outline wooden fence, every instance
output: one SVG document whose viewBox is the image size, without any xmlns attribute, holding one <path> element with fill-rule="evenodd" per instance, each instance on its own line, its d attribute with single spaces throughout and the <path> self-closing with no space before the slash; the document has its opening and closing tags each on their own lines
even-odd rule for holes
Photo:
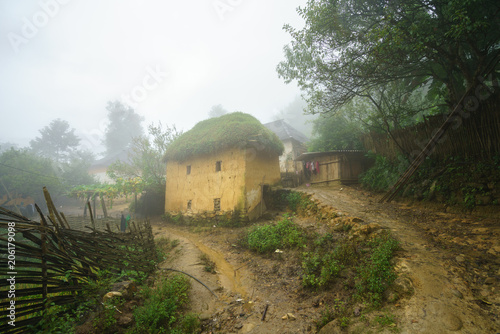
<svg viewBox="0 0 500 334">
<path fill-rule="evenodd" d="M 461 156 L 467 158 L 477 158 L 489 160 L 500 153 L 500 108 L 495 109 L 493 105 L 486 108 L 481 108 L 476 111 L 464 113 L 457 118 L 446 133 L 443 140 L 436 145 L 431 157 L 437 160 L 443 160 L 451 156 Z M 422 150 L 429 140 L 444 122 L 445 115 L 437 115 L 430 117 L 426 117 L 422 123 L 392 132 L 393 138 L 387 134 L 371 133 L 362 137 L 362 141 L 366 149 L 394 160 L 400 154 L 413 158 Z M 482 103 L 495 103 L 494 99 Z"/>
<path fill-rule="evenodd" d="M 1 252 L 0 281 L 0 333 L 20 333 L 29 332 L 29 326 L 37 324 L 43 317 L 43 311 L 50 305 L 67 305 L 81 300 L 81 290 L 90 279 L 95 279 L 98 270 L 110 270 L 118 272 L 125 270 L 146 273 L 154 272 L 156 255 L 154 241 L 151 226 L 147 222 L 140 225 L 132 224 L 130 233 L 116 233 L 111 231 L 110 224 L 106 225 L 106 230 L 101 231 L 90 225 L 89 232 L 72 229 L 63 214 L 56 211 L 49 197 L 48 199 L 49 215 L 45 217 L 36 205 L 40 218 L 40 222 L 32 221 L 25 217 L 0 207 L 0 245 Z"/>
</svg>

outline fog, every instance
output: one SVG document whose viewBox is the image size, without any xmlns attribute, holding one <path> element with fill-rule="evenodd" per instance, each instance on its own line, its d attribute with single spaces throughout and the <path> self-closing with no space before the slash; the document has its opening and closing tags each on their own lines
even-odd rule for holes
<svg viewBox="0 0 500 334">
<path fill-rule="evenodd" d="M 305 6 L 306 0 L 246 1 L 240 0 L 172 1 L 151 0 L 147 1 L 133 0 L 85 1 L 77 0 L 1 1 L 0 3 L 0 110 L 2 118 L 1 142 L 11 142 L 23 146 L 29 145 L 29 141 L 39 135 L 38 131 L 56 118 L 66 120 L 82 140 L 83 147 L 98 152 L 103 151 L 100 143 L 106 124 L 106 106 L 108 101 L 121 100 L 145 118 L 143 125 L 159 121 L 185 131 L 207 117 L 213 105 L 221 105 L 228 111 L 241 111 L 252 114 L 262 122 L 270 122 L 301 93 L 294 84 L 287 85 L 276 75 L 276 65 L 284 58 L 282 49 L 291 39 L 282 28 L 286 22 L 299 29 L 303 23 L 296 11 L 297 6 Z"/>
</svg>

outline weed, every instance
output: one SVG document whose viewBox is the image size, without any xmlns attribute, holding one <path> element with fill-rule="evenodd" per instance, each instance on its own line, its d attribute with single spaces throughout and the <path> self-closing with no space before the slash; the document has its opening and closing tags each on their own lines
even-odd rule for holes
<svg viewBox="0 0 500 334">
<path fill-rule="evenodd" d="M 134 316 L 136 323 L 136 327 L 132 333 L 170 333 L 175 332 L 174 329 L 179 333 L 183 333 L 182 327 L 185 319 L 181 316 L 180 311 L 188 302 L 189 281 L 184 276 L 178 275 L 173 276 L 160 280 L 156 288 L 152 288 L 146 287 L 141 291 L 145 299 L 144 305 L 139 307 L 134 310 Z M 191 314 L 185 324 L 188 328 L 193 323 Z M 185 333 L 190 333 L 191 331 Z"/>
<path fill-rule="evenodd" d="M 300 193 L 296 192 L 288 192 L 290 193 L 286 194 L 286 201 L 291 211 L 296 212 L 299 207 L 299 205 L 302 201 L 302 196 Z"/>
<path fill-rule="evenodd" d="M 300 229 L 292 220 L 289 216 L 285 215 L 276 225 L 268 225 L 253 227 L 248 233 L 246 238 L 248 247 L 253 250 L 259 253 L 268 253 L 273 252 L 277 249 L 285 248 L 302 247 L 305 245 L 305 240 L 303 236 L 303 233 Z"/>
<path fill-rule="evenodd" d="M 329 283 L 333 281 L 346 266 L 351 266 L 358 261 L 358 256 L 356 248 L 353 243 L 340 243 L 333 249 L 333 237 L 327 234 L 315 239 L 314 245 L 316 246 L 315 252 L 303 252 L 302 270 L 303 269 L 302 283 L 304 287 L 319 288 L 324 287 Z"/>
<path fill-rule="evenodd" d="M 303 257 L 302 268 L 304 272 L 302 283 L 305 287 L 323 287 L 337 276 L 343 267 L 335 258 L 334 252 L 330 252 L 323 255 L 316 253 L 304 252 Z"/>
<path fill-rule="evenodd" d="M 371 249 L 371 256 L 367 259 L 357 268 L 358 273 L 356 278 L 358 282 L 356 285 L 357 291 L 359 296 L 370 301 L 376 307 L 380 306 L 382 301 L 382 295 L 386 288 L 391 285 L 397 276 L 390 261 L 394 253 L 399 247 L 399 242 L 392 237 L 389 233 L 384 233 L 368 243 L 368 245 Z"/>
<path fill-rule="evenodd" d="M 382 327 L 389 326 L 395 323 L 394 316 L 395 315 L 390 314 L 386 314 L 376 318 L 375 321 Z"/>
<path fill-rule="evenodd" d="M 350 325 L 349 310 L 347 307 L 347 303 L 336 298 L 334 302 L 330 307 L 328 307 L 323 311 L 321 312 L 321 316 L 315 323 L 318 330 L 320 329 L 330 322 L 336 319 L 339 319 L 339 326 L 342 328 L 346 328 Z"/>
<path fill-rule="evenodd" d="M 200 255 L 200 260 L 203 266 L 204 266 L 204 270 L 207 272 L 214 274 L 216 273 L 216 263 L 211 260 L 210 259 L 207 254 L 203 253 L 204 254 Z"/>
</svg>

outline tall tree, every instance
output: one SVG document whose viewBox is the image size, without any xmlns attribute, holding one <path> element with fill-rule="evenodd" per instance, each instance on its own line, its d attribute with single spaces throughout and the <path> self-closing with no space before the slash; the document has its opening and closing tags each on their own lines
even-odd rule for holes
<svg viewBox="0 0 500 334">
<path fill-rule="evenodd" d="M 156 125 L 152 124 L 148 126 L 148 132 L 149 136 L 140 136 L 133 139 L 128 162 L 118 161 L 111 165 L 108 169 L 107 173 L 113 179 L 124 178 L 128 179 L 139 178 L 141 179 L 145 187 L 152 187 L 157 191 L 164 191 L 165 181 L 165 166 L 163 159 L 166 150 L 170 143 L 174 141 L 181 133 L 177 131 L 176 126 L 168 127 L 170 126 L 163 127 L 161 122 Z"/>
<path fill-rule="evenodd" d="M 309 0 L 306 7 L 297 10 L 305 21 L 305 27 L 298 31 L 288 25 L 284 28 L 293 36 L 291 45 L 285 47 L 285 60 L 278 65 L 278 74 L 288 82 L 295 80 L 307 94 L 310 112 L 329 112 L 337 110 L 356 96 L 369 96 L 389 84 L 403 84 L 408 94 L 418 87 L 431 84 L 432 90 L 440 93 L 449 107 L 454 106 L 467 89 L 478 87 L 487 74 L 496 75 L 499 69 L 500 51 L 500 2 L 492 0 L 398 0 L 394 1 L 366 0 Z M 487 97 L 492 93 L 483 91 Z M 498 93 L 494 97 L 498 102 Z"/>
<path fill-rule="evenodd" d="M 333 150 L 340 150 L 351 149 L 355 150 L 363 148 L 360 138 L 363 133 L 363 128 L 359 120 L 354 117 L 355 113 L 350 110 L 357 107 L 354 103 L 351 103 L 343 108 L 342 107 L 342 112 L 331 114 L 324 114 L 320 116 L 313 121 L 313 137 L 308 145 L 308 150 L 313 152 L 318 151 L 323 152 Z"/>
<path fill-rule="evenodd" d="M 24 197 L 29 196 L 33 198 L 39 203 L 43 203 L 43 196 L 42 189 L 45 185 L 53 195 L 56 196 L 62 193 L 64 188 L 63 181 L 58 175 L 58 169 L 50 158 L 40 156 L 27 149 L 18 150 L 12 149 L 2 153 L 0 156 L 0 195 L 10 194 L 14 198 L 18 196 Z"/>
<path fill-rule="evenodd" d="M 144 119 L 144 117 L 138 114 L 131 108 L 122 104 L 122 103 L 118 101 L 108 102 L 107 108 L 109 124 L 106 130 L 104 141 L 106 152 L 109 155 L 117 153 L 130 147 L 133 138 L 141 136 L 143 133 L 143 129 L 141 124 Z"/>
<path fill-rule="evenodd" d="M 79 144 L 80 140 L 74 133 L 75 129 L 70 129 L 70 125 L 67 121 L 59 119 L 55 119 L 47 126 L 39 130 L 40 136 L 30 141 L 30 145 L 33 151 L 41 156 L 49 158 L 59 163 L 67 161 L 72 153 L 76 151 Z"/>
</svg>

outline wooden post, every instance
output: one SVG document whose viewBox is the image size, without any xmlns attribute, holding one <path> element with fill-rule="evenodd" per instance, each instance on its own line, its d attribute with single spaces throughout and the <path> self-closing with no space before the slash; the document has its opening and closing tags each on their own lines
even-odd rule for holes
<svg viewBox="0 0 500 334">
<path fill-rule="evenodd" d="M 58 224 L 59 223 L 61 227 L 65 228 L 65 227 L 64 223 L 55 206 L 51 198 L 51 196 L 49 192 L 46 187 L 43 187 L 43 191 L 47 206 L 49 210 L 49 215 L 54 224 Z"/>
<path fill-rule="evenodd" d="M 91 206 L 90 201 L 88 201 L 87 204 L 89 211 L 89 213 L 92 225 L 92 228 L 95 232 L 95 224 L 94 220 Z"/>
<path fill-rule="evenodd" d="M 107 218 L 108 216 L 108 215 L 105 203 L 104 196 L 105 195 L 100 194 L 101 204 L 103 210 L 104 218 Z"/>
<path fill-rule="evenodd" d="M 45 220 L 41 218 L 40 223 L 40 229 L 41 251 L 41 267 L 42 273 L 41 271 L 42 281 L 42 297 L 44 301 L 43 307 L 45 311 L 47 303 L 48 286 L 47 277 L 47 269 L 46 256 L 47 252 L 46 235 L 46 230 Z"/>
<path fill-rule="evenodd" d="M 83 218 L 85 219 L 87 215 L 87 203 L 88 203 L 90 199 L 90 195 L 87 195 L 87 197 L 85 201 L 84 206 Z"/>
</svg>

